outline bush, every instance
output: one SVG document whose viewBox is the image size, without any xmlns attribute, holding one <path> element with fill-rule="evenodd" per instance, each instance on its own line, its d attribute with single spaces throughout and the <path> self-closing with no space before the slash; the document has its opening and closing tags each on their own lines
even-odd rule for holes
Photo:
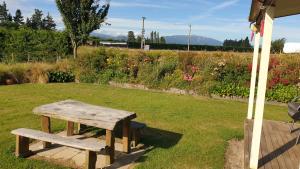
<svg viewBox="0 0 300 169">
<path fill-rule="evenodd" d="M 191 45 L 190 48 L 190 50 L 195 51 L 225 51 L 244 52 L 252 52 L 253 48 L 232 47 L 215 46 L 203 45 Z M 188 46 L 187 45 L 177 44 L 149 44 L 151 49 L 155 49 L 173 50 L 187 50 L 188 48 Z M 139 49 L 140 47 L 140 43 L 130 42 L 132 43 L 128 43 L 128 47 L 130 48 Z"/>
<path fill-rule="evenodd" d="M 294 85 L 285 86 L 281 84 L 278 85 L 273 88 L 274 89 L 268 90 L 266 95 L 267 99 L 273 101 L 277 101 L 286 103 L 292 101 L 296 96 L 300 96 L 300 88 Z"/>
<path fill-rule="evenodd" d="M 61 83 L 74 82 L 75 80 L 75 75 L 72 75 L 74 74 L 70 72 L 54 71 L 50 71 L 48 74 L 50 84 L 51 83 Z"/>
<path fill-rule="evenodd" d="M 211 93 L 224 97 L 231 97 L 236 96 L 240 97 L 245 98 L 249 97 L 250 91 L 250 89 L 245 87 L 234 84 L 221 83 L 216 85 L 211 88 Z"/>
<path fill-rule="evenodd" d="M 9 77 L 12 78 L 13 76 L 15 80 L 16 78 L 16 82 L 21 84 L 22 83 L 47 83 L 48 81 L 48 74 L 47 76 L 48 71 L 52 68 L 53 65 L 46 64 L 40 63 L 36 63 L 32 64 L 12 64 L 10 65 L 0 64 L 0 80 L 3 85 L 3 81 Z"/>
<path fill-rule="evenodd" d="M 0 28 L 0 61 L 8 63 L 13 63 L 31 61 L 48 61 L 53 62 L 58 59 L 62 58 L 71 53 L 72 48 L 71 47 L 70 40 L 65 32 L 59 32 L 44 30 L 34 30 L 27 28 L 23 27 L 16 30 L 10 29 L 6 29 Z"/>
</svg>

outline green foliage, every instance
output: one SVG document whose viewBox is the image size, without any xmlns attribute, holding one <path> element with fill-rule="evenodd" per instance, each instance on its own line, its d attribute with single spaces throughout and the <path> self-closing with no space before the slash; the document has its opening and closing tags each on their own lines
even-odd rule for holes
<svg viewBox="0 0 300 169">
<path fill-rule="evenodd" d="M 160 39 L 161 41 L 161 38 L 159 34 L 160 33 L 156 31 L 152 31 L 150 34 L 150 38 L 148 38 L 146 39 L 146 43 L 155 44 L 160 44 L 161 43 Z"/>
<path fill-rule="evenodd" d="M 111 80 L 121 82 L 125 82 L 142 84 L 152 88 L 161 88 L 165 89 L 176 88 L 187 90 L 193 90 L 199 94 L 208 95 L 213 94 L 225 97 L 238 97 L 247 98 L 249 95 L 249 88 L 251 72 L 251 54 L 232 53 L 216 52 L 212 53 L 206 52 L 184 52 L 162 51 L 148 51 L 150 52 L 113 49 L 94 49 L 87 52 L 89 48 L 84 48 L 88 54 L 81 53 L 80 58 L 84 58 L 89 66 L 83 66 L 87 68 L 84 72 L 86 78 L 86 72 L 90 72 L 90 76 L 93 82 L 102 83 L 106 83 Z M 299 82 L 300 72 L 298 71 L 300 67 L 297 57 L 289 56 L 284 56 L 280 57 L 273 57 L 270 61 L 270 79 L 268 84 L 272 86 L 280 84 L 285 85 L 288 78 L 288 84 L 295 87 Z M 98 58 L 102 55 L 107 57 L 103 61 L 104 64 L 95 66 L 102 69 L 97 70 L 89 58 Z M 289 97 L 285 100 L 276 96 L 273 100 L 284 101 L 289 100 Z M 287 93 L 291 93 L 291 98 L 295 96 L 295 93 L 287 92 L 288 88 L 283 88 Z M 275 91 L 275 89 L 270 88 L 269 91 Z M 282 80 L 277 80 L 279 75 Z M 267 96 L 270 100 L 272 96 Z"/>
<path fill-rule="evenodd" d="M 133 31 L 129 31 L 128 34 L 127 41 L 130 42 L 135 42 L 136 40 L 135 36 Z"/>
<path fill-rule="evenodd" d="M 253 52 L 253 48 L 251 47 L 235 47 L 217 46 L 199 45 L 191 45 L 190 48 L 190 50 L 195 51 L 225 51 L 244 52 Z M 169 44 L 159 43 L 161 44 L 153 43 L 146 43 L 149 44 L 151 49 L 155 49 L 157 50 L 161 49 L 166 50 L 187 50 L 188 46 L 187 45 L 177 44 Z M 138 49 L 140 48 L 141 37 L 139 35 L 137 38 L 137 42 L 135 43 L 128 43 L 128 46 L 129 48 Z"/>
<path fill-rule="evenodd" d="M 283 102 L 285 103 L 289 102 L 295 98 L 296 96 L 300 96 L 300 88 L 294 85 L 285 86 L 281 84 L 279 84 L 273 88 L 267 91 L 267 92 L 266 96 L 268 100 L 275 101 Z"/>
<path fill-rule="evenodd" d="M 107 53 L 105 49 L 103 48 L 98 49 L 100 50 L 95 51 L 95 53 L 90 53 L 86 55 L 79 55 L 79 57 L 75 60 L 76 64 L 75 66 L 77 70 L 77 76 L 80 82 L 90 83 L 94 83 L 98 82 L 98 74 L 108 66 L 107 63 Z"/>
<path fill-rule="evenodd" d="M 56 0 L 56 4 L 63 18 L 63 20 L 66 30 L 69 34 L 72 42 L 74 58 L 78 57 L 77 56 L 77 50 L 78 46 L 82 44 L 87 40 L 90 33 L 95 30 L 100 28 L 101 24 L 103 23 L 106 16 L 107 16 L 110 5 L 108 4 L 104 5 L 100 7 L 100 0 L 80 0 L 76 1 L 70 0 Z"/>
<path fill-rule="evenodd" d="M 13 20 L 14 22 L 15 23 L 20 26 L 21 25 L 25 24 L 24 23 L 24 16 L 23 18 L 22 13 L 20 9 L 17 9 Z"/>
<path fill-rule="evenodd" d="M 225 83 L 220 83 L 216 85 L 211 89 L 211 93 L 214 94 L 224 97 L 232 97 L 234 96 L 246 98 L 249 97 L 250 92 L 249 87 L 240 86 L 235 84 Z"/>
<path fill-rule="evenodd" d="M 7 6 L 4 0 L 1 6 L 0 4 L 0 23 L 2 24 L 10 20 L 8 11 Z"/>
<path fill-rule="evenodd" d="M 236 40 L 226 39 L 223 44 L 224 47 L 234 47 L 247 48 L 251 48 L 251 45 L 248 37 L 244 38 L 246 39 Z"/>
<path fill-rule="evenodd" d="M 41 10 L 37 9 L 36 8 L 33 14 L 30 19 L 30 22 L 26 25 L 33 29 L 42 29 L 43 27 L 43 20 L 42 22 L 43 12 Z"/>
<path fill-rule="evenodd" d="M 34 30 L 24 27 L 17 30 L 0 29 L 0 39 L 4 39 L 1 43 L 2 43 L 1 47 L 2 49 L 0 55 L 1 61 L 9 63 L 31 61 L 55 61 L 59 58 L 63 57 L 70 53 L 70 47 L 71 49 L 70 42 L 68 36 L 65 32 L 58 32 L 43 30 Z"/>
<path fill-rule="evenodd" d="M 160 37 L 160 43 L 162 44 L 166 44 L 166 40 L 165 37 Z"/>
<path fill-rule="evenodd" d="M 279 39 L 272 41 L 271 48 L 272 53 L 282 53 L 283 51 L 283 50 L 286 40 L 285 38 L 281 38 L 283 39 Z"/>
<path fill-rule="evenodd" d="M 48 76 L 50 84 L 51 83 L 61 83 L 74 82 L 75 80 L 75 75 L 72 75 L 74 74 L 70 72 L 54 71 L 50 71 L 49 73 L 48 71 Z"/>
<path fill-rule="evenodd" d="M 77 81 L 85 83 L 95 83 L 106 84 L 110 81 L 114 81 L 122 83 L 129 83 L 142 84 L 150 88 L 163 89 L 169 89 L 174 88 L 191 91 L 198 94 L 205 95 L 218 95 L 222 97 L 238 97 L 247 98 L 249 93 L 252 54 L 244 53 L 218 52 L 187 52 L 165 51 L 147 51 L 123 49 L 103 48 L 80 47 L 78 58 L 74 60 L 64 60 L 58 63 L 53 67 L 46 70 L 40 69 L 16 69 L 16 71 L 4 71 L 11 72 L 20 79 L 20 83 L 31 81 L 43 82 L 48 80 L 38 80 L 41 79 L 47 79 L 50 71 L 71 72 L 74 74 Z M 279 56 L 272 56 L 270 60 L 267 99 L 283 102 L 287 102 L 299 94 L 298 87 L 300 83 L 300 57 L 293 55 L 281 55 Z M 28 79 L 27 77 L 43 77 L 41 78 L 31 78 L 31 80 L 22 80 L 21 76 L 26 78 L 22 79 Z M 23 72 L 33 72 L 25 76 Z M 67 80 L 55 80 L 59 82 L 64 82 Z M 51 82 L 52 77 L 48 77 Z M 56 73 L 52 76 L 56 77 Z"/>
<path fill-rule="evenodd" d="M 42 20 L 42 28 L 48 30 L 55 30 L 56 25 L 54 19 L 53 21 L 53 17 L 48 13 L 46 17 Z"/>
</svg>

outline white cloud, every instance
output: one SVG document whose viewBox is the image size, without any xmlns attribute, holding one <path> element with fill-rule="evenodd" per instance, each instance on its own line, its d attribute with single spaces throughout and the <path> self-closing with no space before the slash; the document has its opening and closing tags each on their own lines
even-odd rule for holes
<svg viewBox="0 0 300 169">
<path fill-rule="evenodd" d="M 238 0 L 228 0 L 230 1 L 226 1 L 214 6 L 210 8 L 200 15 L 198 15 L 190 17 L 191 20 L 198 20 L 204 18 L 206 18 L 210 16 L 215 12 L 229 7 L 235 5 L 240 1 Z"/>
<path fill-rule="evenodd" d="M 210 11 L 214 11 L 226 8 L 234 5 L 238 3 L 240 1 L 238 0 L 229 0 L 231 1 L 226 1 L 222 3 L 211 8 Z"/>
<path fill-rule="evenodd" d="M 238 22 L 225 25 L 221 22 L 213 24 L 196 24 L 192 25 L 192 30 L 193 34 L 208 36 L 218 39 L 222 40 L 229 37 L 228 36 L 232 34 L 236 34 L 240 37 L 246 36 L 248 28 L 248 24 L 246 20 L 244 23 Z M 95 32 L 116 35 L 126 35 L 128 31 L 133 30 L 136 34 L 140 34 L 141 30 L 141 20 L 139 19 L 112 18 L 110 18 L 107 21 L 113 25 L 109 26 L 105 26 Z M 188 33 L 188 25 L 184 24 L 178 24 L 170 22 L 166 22 L 154 20 L 146 20 L 145 25 L 147 35 L 150 31 L 155 30 L 159 31 L 163 36 L 170 35 L 174 35 L 179 34 L 183 35 Z"/>
<path fill-rule="evenodd" d="M 133 8 L 137 7 L 148 8 L 166 9 L 170 9 L 172 8 L 171 6 L 163 5 L 159 5 L 147 3 L 139 3 L 133 2 L 129 3 L 123 2 L 110 2 L 111 6 L 114 7 L 128 7 Z"/>
</svg>

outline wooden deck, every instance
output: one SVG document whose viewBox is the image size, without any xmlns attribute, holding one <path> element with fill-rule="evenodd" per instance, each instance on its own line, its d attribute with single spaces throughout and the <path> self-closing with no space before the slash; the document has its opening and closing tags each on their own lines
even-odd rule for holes
<svg viewBox="0 0 300 169">
<path fill-rule="evenodd" d="M 263 123 L 263 128 L 261 142 L 260 152 L 259 169 L 299 169 L 300 159 L 300 144 L 296 145 L 295 146 L 297 135 L 300 131 L 300 129 L 292 133 L 289 132 L 289 128 L 288 124 L 282 122 L 270 121 L 265 120 Z M 245 152 L 244 156 L 245 162 L 245 169 L 249 169 L 249 165 L 251 145 L 252 138 L 253 120 L 246 120 L 244 128 Z M 300 128 L 300 125 L 295 125 L 295 129 Z"/>
</svg>

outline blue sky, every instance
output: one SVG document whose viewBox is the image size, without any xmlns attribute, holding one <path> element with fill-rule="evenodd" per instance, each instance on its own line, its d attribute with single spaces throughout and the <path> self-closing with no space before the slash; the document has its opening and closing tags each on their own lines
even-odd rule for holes
<svg viewBox="0 0 300 169">
<path fill-rule="evenodd" d="M 107 21 L 113 25 L 109 26 L 104 26 L 95 32 L 116 35 L 125 35 L 129 30 L 133 30 L 136 34 L 140 34 L 141 24 L 141 17 L 143 16 L 147 17 L 146 24 L 146 31 L 148 34 L 153 30 L 159 31 L 161 35 L 178 35 L 187 34 L 188 30 L 188 24 L 192 24 L 193 34 L 210 37 L 222 41 L 227 38 L 234 39 L 240 39 L 250 35 L 249 24 L 247 20 L 249 12 L 251 0 L 175 0 L 177 1 L 169 0 L 111 0 L 111 7 Z M 45 13 L 49 12 L 54 17 L 59 29 L 63 29 L 63 24 L 59 13 L 56 8 L 55 1 L 53 0 L 5 0 L 12 14 L 18 8 L 22 10 L 25 17 L 30 16 L 35 8 L 42 9 Z M 290 42 L 300 42 L 299 15 L 278 19 L 275 21 L 274 38 L 285 38 Z"/>
</svg>

